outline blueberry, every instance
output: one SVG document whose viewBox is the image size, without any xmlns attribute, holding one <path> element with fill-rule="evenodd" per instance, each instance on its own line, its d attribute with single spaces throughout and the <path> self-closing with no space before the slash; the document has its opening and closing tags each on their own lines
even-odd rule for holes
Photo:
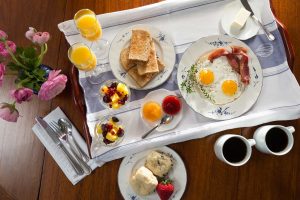
<svg viewBox="0 0 300 200">
<path fill-rule="evenodd" d="M 113 88 L 117 88 L 118 83 L 117 82 L 113 82 L 110 87 Z"/>
<path fill-rule="evenodd" d="M 124 130 L 121 128 L 119 128 L 117 132 L 118 137 L 122 137 L 124 134 Z"/>
<path fill-rule="evenodd" d="M 115 122 L 119 122 L 119 119 L 116 117 L 112 117 L 112 121 Z"/>
<path fill-rule="evenodd" d="M 103 98 L 103 102 L 107 103 L 111 102 L 111 98 L 110 100 L 109 96 L 105 95 Z"/>
</svg>

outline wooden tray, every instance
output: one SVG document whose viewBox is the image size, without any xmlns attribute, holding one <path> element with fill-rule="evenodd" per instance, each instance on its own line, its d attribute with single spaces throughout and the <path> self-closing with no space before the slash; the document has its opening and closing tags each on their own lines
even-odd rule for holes
<svg viewBox="0 0 300 200">
<path fill-rule="evenodd" d="M 79 110 L 79 114 L 83 122 L 83 128 L 84 132 L 82 133 L 81 133 L 85 140 L 87 144 L 89 152 L 89 156 L 91 157 L 90 149 L 91 143 L 91 138 L 88 127 L 86 119 L 86 109 L 84 97 L 82 89 L 79 83 L 78 71 L 76 67 L 72 66 L 70 75 L 73 93 L 73 99 L 78 110 Z M 285 27 L 275 16 L 278 27 L 282 37 L 284 43 L 287 59 L 289 66 L 293 69 L 295 54 L 294 50 L 289 38 L 287 30 Z M 272 0 L 271 2 L 271 7 L 274 14 L 275 15 L 274 8 L 273 10 L 272 4 Z"/>
</svg>

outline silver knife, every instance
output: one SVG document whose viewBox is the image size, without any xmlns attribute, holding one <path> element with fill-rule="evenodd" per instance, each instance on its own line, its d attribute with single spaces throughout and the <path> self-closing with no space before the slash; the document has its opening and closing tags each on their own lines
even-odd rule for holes
<svg viewBox="0 0 300 200">
<path fill-rule="evenodd" d="M 273 34 L 268 31 L 269 30 L 265 28 L 265 27 L 254 14 L 254 13 L 250 6 L 248 2 L 248 0 L 241 0 L 241 2 L 245 9 L 249 11 L 252 14 L 250 14 L 252 18 L 263 30 L 269 40 L 271 41 L 275 40 L 275 38 Z"/>
<path fill-rule="evenodd" d="M 40 117 L 36 117 L 35 119 L 40 126 L 46 131 L 52 140 L 57 146 L 61 148 L 67 159 L 70 163 L 73 168 L 77 174 L 78 175 L 82 175 L 84 174 L 84 170 L 83 169 L 79 164 L 68 151 L 64 146 L 59 139 L 57 134 L 53 131 L 46 121 L 44 120 Z"/>
</svg>

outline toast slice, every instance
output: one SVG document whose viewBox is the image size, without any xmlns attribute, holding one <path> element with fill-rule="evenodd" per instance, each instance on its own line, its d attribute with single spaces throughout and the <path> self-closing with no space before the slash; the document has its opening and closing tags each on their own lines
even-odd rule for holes
<svg viewBox="0 0 300 200">
<path fill-rule="evenodd" d="M 132 30 L 131 45 L 130 43 L 129 58 L 131 60 L 135 60 L 140 61 L 147 62 L 149 58 L 151 48 L 151 44 L 150 43 L 152 40 L 150 33 L 144 30 Z"/>
<path fill-rule="evenodd" d="M 135 66 L 131 68 L 130 69 L 128 72 L 129 75 L 135 80 L 139 87 L 143 88 L 145 86 L 153 79 L 155 78 L 158 73 L 158 72 L 154 73 L 150 73 L 143 75 L 139 75 L 138 71 L 138 67 L 136 66 Z M 164 70 L 165 65 L 164 64 L 161 60 L 157 59 L 158 63 L 159 72 L 160 72 Z"/>
<path fill-rule="evenodd" d="M 122 49 L 121 53 L 120 54 L 120 61 L 122 66 L 125 70 L 126 71 L 127 71 L 132 67 L 136 65 L 133 60 L 129 60 L 129 47 L 127 48 Z"/>
<path fill-rule="evenodd" d="M 135 80 L 139 87 L 140 86 L 142 88 L 150 82 L 156 74 L 157 73 L 150 73 L 143 75 L 142 76 L 138 74 L 138 68 L 135 66 L 131 68 L 128 72 L 129 75 Z"/>
<path fill-rule="evenodd" d="M 159 70 L 157 60 L 155 46 L 153 41 L 151 41 L 151 47 L 150 54 L 148 60 L 148 62 L 139 62 L 137 66 L 138 67 L 138 71 L 139 75 L 144 75 L 148 73 L 154 73 L 159 72 Z"/>
<path fill-rule="evenodd" d="M 162 72 L 164 70 L 165 66 L 166 65 L 162 62 L 164 61 L 162 61 L 158 58 L 157 57 L 157 61 L 159 72 Z"/>
</svg>

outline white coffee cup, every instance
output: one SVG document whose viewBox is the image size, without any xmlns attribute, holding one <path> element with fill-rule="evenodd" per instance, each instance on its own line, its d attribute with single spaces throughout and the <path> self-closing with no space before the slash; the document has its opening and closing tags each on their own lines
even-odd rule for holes
<svg viewBox="0 0 300 200">
<path fill-rule="evenodd" d="M 219 159 L 224 162 L 232 166 L 239 166 L 243 165 L 250 159 L 252 152 L 252 146 L 255 145 L 255 140 L 251 139 L 246 139 L 245 137 L 238 135 L 231 134 L 227 134 L 222 136 L 215 142 L 214 149 L 215 153 L 218 158 Z M 234 137 L 238 138 L 239 139 L 245 144 L 246 148 L 246 154 L 244 158 L 240 161 L 236 162 L 231 162 L 227 160 L 224 156 L 223 147 L 225 143 L 225 142 Z"/>
<path fill-rule="evenodd" d="M 261 152 L 274 155 L 281 156 L 279 155 L 284 155 L 290 151 L 292 149 L 294 142 L 293 134 L 291 133 L 295 132 L 295 130 L 293 126 L 286 127 L 279 125 L 267 125 L 259 128 L 255 131 L 253 138 L 255 139 L 256 143 L 255 147 Z M 287 137 L 287 143 L 284 149 L 274 152 L 267 144 L 266 139 L 266 135 L 268 134 L 272 134 L 272 132 L 269 132 L 269 131 L 274 128 L 278 128 L 282 130 L 282 133 L 285 133 Z"/>
</svg>

